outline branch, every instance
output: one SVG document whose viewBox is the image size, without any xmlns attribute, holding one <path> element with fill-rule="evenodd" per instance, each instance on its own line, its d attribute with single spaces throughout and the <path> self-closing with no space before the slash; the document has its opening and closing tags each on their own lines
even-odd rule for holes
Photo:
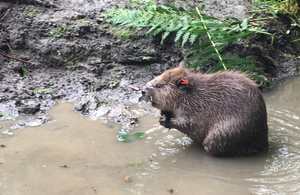
<svg viewBox="0 0 300 195">
<path fill-rule="evenodd" d="M 7 15 L 10 10 L 9 8 L 6 13 L 4 15 L 0 20 L 3 20 L 6 15 Z"/>
<path fill-rule="evenodd" d="M 7 45 L 12 53 L 13 53 L 14 56 L 15 54 L 7 41 L 5 40 L 7 44 Z M 1 33 L 5 36 L 5 34 L 0 28 Z"/>
<path fill-rule="evenodd" d="M 213 41 L 207 28 L 202 17 L 202 15 L 201 15 L 199 10 L 197 6 L 196 9 L 197 13 L 198 11 L 198 15 L 199 15 L 205 29 L 206 29 L 207 33 L 208 36 L 218 56 L 221 62 L 224 69 L 224 70 L 228 70 L 227 69 L 218 50 L 216 47 L 215 43 Z"/>
<path fill-rule="evenodd" d="M 2 52 L 0 52 L 0 54 L 6 57 L 19 61 L 26 63 L 35 64 L 35 62 L 32 62 L 20 59 L 16 57 L 10 56 Z"/>
</svg>

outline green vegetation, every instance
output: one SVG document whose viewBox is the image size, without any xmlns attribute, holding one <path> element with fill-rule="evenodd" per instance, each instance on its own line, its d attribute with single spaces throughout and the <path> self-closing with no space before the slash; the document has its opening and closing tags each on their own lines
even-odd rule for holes
<svg viewBox="0 0 300 195">
<path fill-rule="evenodd" d="M 52 39 L 51 37 L 50 40 L 44 43 L 42 46 L 44 46 L 48 44 L 56 39 L 62 37 L 60 36 L 64 36 L 62 35 L 67 31 L 68 27 L 69 26 L 66 25 L 59 27 L 53 30 L 46 34 L 50 34 L 52 35 Z"/>
<path fill-rule="evenodd" d="M 113 77 L 110 82 L 109 87 L 112 88 L 116 87 L 120 82 L 120 80 L 114 77 Z"/>
<path fill-rule="evenodd" d="M 79 23 L 84 24 L 90 22 L 88 21 L 83 19 L 79 19 L 78 21 L 77 19 L 77 23 Z"/>
<path fill-rule="evenodd" d="M 0 120 L 4 120 L 11 119 L 15 118 L 19 116 L 19 114 L 17 113 L 12 114 L 12 116 L 6 113 L 0 113 Z"/>
<path fill-rule="evenodd" d="M 270 34 L 257 27 L 252 27 L 247 19 L 242 21 L 238 20 L 220 20 L 215 18 L 202 15 L 197 7 L 194 12 L 189 12 L 180 7 L 176 7 L 169 4 L 163 5 L 159 5 L 155 2 L 147 1 L 143 1 L 144 5 L 139 8 L 133 9 L 116 9 L 104 15 L 107 19 L 106 22 L 108 22 L 117 25 L 140 27 L 148 27 L 147 35 L 156 35 L 161 34 L 161 44 L 170 35 L 175 33 L 174 42 L 180 42 L 182 47 L 188 43 L 193 46 L 186 52 L 192 52 L 193 55 L 186 60 L 193 62 L 190 68 L 202 67 L 206 67 L 208 73 L 211 72 L 215 72 L 222 69 L 254 70 L 261 69 L 255 65 L 259 64 L 254 60 L 246 58 L 242 58 L 235 56 L 227 56 L 222 54 L 228 45 L 233 43 L 240 39 L 245 37 L 253 33 L 261 33 Z"/>
<path fill-rule="evenodd" d="M 131 163 L 133 164 L 128 164 L 129 166 L 134 167 L 135 167 L 141 164 L 142 163 Z"/>
<path fill-rule="evenodd" d="M 126 130 L 125 129 L 121 129 L 120 131 L 119 129 L 119 135 L 117 136 L 117 140 L 123 142 L 128 142 L 132 141 L 136 139 L 140 139 L 146 136 L 145 135 L 143 132 L 139 132 L 134 134 L 130 136 L 128 134 Z M 137 166 L 136 164 L 135 166 Z"/>
<path fill-rule="evenodd" d="M 72 54 L 65 62 L 68 66 L 73 65 L 75 64 L 76 60 L 78 60 L 79 57 L 76 57 Z"/>
<path fill-rule="evenodd" d="M 20 62 L 21 66 L 22 67 L 20 67 L 23 73 L 22 77 L 23 76 L 24 77 L 28 77 L 28 71 L 24 66 L 22 62 Z"/>
<path fill-rule="evenodd" d="M 32 19 L 35 15 L 35 8 L 31 6 L 27 6 L 27 8 L 26 6 L 24 12 L 27 17 L 28 15 L 28 18 Z"/>
<path fill-rule="evenodd" d="M 35 94 L 39 93 L 43 93 L 48 94 L 46 93 L 51 93 L 54 91 L 47 89 L 39 89 L 34 91 Z"/>
<path fill-rule="evenodd" d="M 102 99 L 101 98 L 100 103 L 108 104 L 108 101 L 106 99 Z"/>
<path fill-rule="evenodd" d="M 146 57 L 141 58 L 144 60 L 150 60 L 152 58 L 148 56 Z"/>
<path fill-rule="evenodd" d="M 135 34 L 135 31 L 134 31 L 127 27 L 126 28 L 122 27 L 110 26 L 109 31 L 112 34 L 116 36 L 121 36 L 125 38 L 129 38 L 129 36 L 131 36 Z"/>
<path fill-rule="evenodd" d="M 255 13 L 266 12 L 271 14 L 275 17 L 263 18 L 264 20 L 274 18 L 278 16 L 283 18 L 284 20 L 288 19 L 290 24 L 290 28 L 286 30 L 286 34 L 290 34 L 294 38 L 295 38 L 293 42 L 300 41 L 299 37 L 300 31 L 300 17 L 299 10 L 300 8 L 298 4 L 297 0 L 277 0 L 279 1 L 271 0 L 263 0 L 265 1 L 259 0 L 254 1 L 256 2 L 258 6 L 257 5 L 256 9 L 250 11 L 250 13 Z"/>
<path fill-rule="evenodd" d="M 9 116 L 9 115 L 5 113 L 0 113 L 0 120 L 4 120 L 10 117 Z"/>
</svg>

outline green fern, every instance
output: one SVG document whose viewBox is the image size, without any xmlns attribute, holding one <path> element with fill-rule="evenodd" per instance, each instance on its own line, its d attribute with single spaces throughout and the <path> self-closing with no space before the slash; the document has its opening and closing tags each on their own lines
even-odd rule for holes
<svg viewBox="0 0 300 195">
<path fill-rule="evenodd" d="M 147 1 L 144 6 L 135 10 L 125 9 L 117 9 L 112 11 L 105 15 L 107 22 L 117 25 L 122 25 L 140 27 L 148 27 L 147 35 L 148 34 L 153 36 L 163 32 L 162 41 L 168 37 L 172 32 L 176 33 L 174 41 L 176 42 L 181 41 L 181 47 L 188 43 L 192 44 L 201 39 L 201 42 L 194 44 L 192 48 L 187 50 L 187 52 L 192 52 L 195 54 L 187 59 L 187 61 L 196 61 L 188 67 L 192 68 L 209 66 L 208 73 L 225 69 L 252 70 L 250 71 L 260 69 L 256 67 L 257 62 L 251 59 L 245 58 L 241 58 L 234 56 L 225 56 L 220 54 L 225 50 L 228 44 L 232 44 L 238 40 L 258 31 L 247 28 L 247 20 L 235 22 L 235 27 L 227 21 L 223 22 L 212 17 L 206 16 L 202 16 L 197 7 L 195 12 L 189 12 L 180 7 L 179 8 L 169 4 L 165 5 L 159 5 L 153 1 L 151 4 Z"/>
</svg>

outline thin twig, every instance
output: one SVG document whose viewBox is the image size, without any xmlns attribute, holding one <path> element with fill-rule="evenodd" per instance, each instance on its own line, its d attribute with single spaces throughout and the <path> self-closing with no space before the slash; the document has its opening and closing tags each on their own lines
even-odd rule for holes
<svg viewBox="0 0 300 195">
<path fill-rule="evenodd" d="M 252 20 L 252 22 L 255 21 L 261 21 L 271 19 L 277 18 L 275 17 L 268 17 L 266 18 L 260 18 L 248 20 L 251 22 Z"/>
<path fill-rule="evenodd" d="M 3 20 L 6 15 L 7 15 L 10 10 L 9 8 L 6 13 L 4 15 L 0 20 Z"/>
<path fill-rule="evenodd" d="M 2 52 L 0 52 L 0 54 L 9 58 L 19 61 L 26 63 L 35 64 L 35 62 L 32 62 L 20 59 L 16 57 L 10 56 Z"/>
<path fill-rule="evenodd" d="M 13 53 L 14 56 L 16 56 L 16 55 L 12 49 L 7 41 L 6 40 L 7 45 L 12 53 Z"/>
<path fill-rule="evenodd" d="M 12 53 L 13 53 L 14 56 L 16 56 L 9 44 L 6 40 L 5 40 L 7 44 L 7 45 Z M 5 36 L 5 34 L 0 28 L 1 33 Z"/>
<path fill-rule="evenodd" d="M 216 52 L 217 53 L 220 60 L 225 71 L 226 69 L 227 71 L 227 69 L 219 52 L 218 49 L 217 49 L 215 44 L 212 39 L 206 26 L 202 17 L 202 15 L 201 15 L 199 10 L 197 6 L 196 9 L 198 13 L 198 15 L 199 15 L 204 27 L 211 42 Z"/>
</svg>

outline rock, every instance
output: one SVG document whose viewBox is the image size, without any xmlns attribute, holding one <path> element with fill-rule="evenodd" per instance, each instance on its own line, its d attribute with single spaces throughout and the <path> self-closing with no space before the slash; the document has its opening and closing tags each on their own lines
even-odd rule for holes
<svg viewBox="0 0 300 195">
<path fill-rule="evenodd" d="M 19 112 L 19 113 L 26 114 L 34 114 L 41 110 L 40 109 L 41 104 L 40 103 L 33 100 L 23 100 L 20 102 L 19 109 L 18 108 Z"/>
</svg>

